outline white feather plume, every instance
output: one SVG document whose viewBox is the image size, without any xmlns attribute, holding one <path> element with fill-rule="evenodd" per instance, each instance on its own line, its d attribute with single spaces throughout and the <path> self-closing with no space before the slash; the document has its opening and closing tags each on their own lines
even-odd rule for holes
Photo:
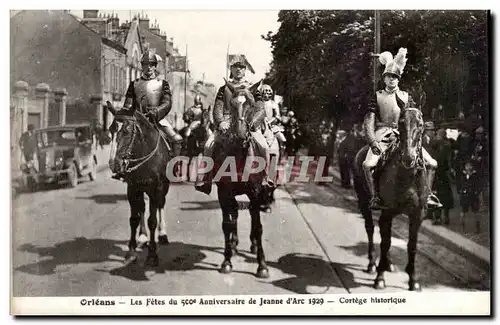
<svg viewBox="0 0 500 325">
<path fill-rule="evenodd" d="M 385 51 L 379 55 L 379 61 L 382 65 L 386 65 L 391 62 L 393 61 L 393 55 L 389 51 Z"/>
<path fill-rule="evenodd" d="M 400 67 L 402 73 L 402 71 L 403 71 L 407 61 L 406 55 L 407 53 L 407 49 L 405 48 L 400 48 L 394 59 L 395 63 Z"/>
</svg>

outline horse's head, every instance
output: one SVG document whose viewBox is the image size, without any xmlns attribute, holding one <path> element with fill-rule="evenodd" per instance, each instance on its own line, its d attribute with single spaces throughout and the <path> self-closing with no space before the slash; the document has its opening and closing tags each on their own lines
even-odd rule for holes
<svg viewBox="0 0 500 325">
<path fill-rule="evenodd" d="M 126 173 L 129 167 L 129 164 L 138 158 L 144 156 L 151 148 L 152 144 L 150 140 L 152 137 L 147 135 L 155 131 L 154 127 L 142 113 L 132 108 L 123 108 L 119 110 L 114 109 L 108 100 L 107 107 L 114 117 L 114 119 L 110 127 L 110 131 L 112 139 L 109 166 L 113 173 Z"/>
<path fill-rule="evenodd" d="M 413 108 L 408 108 L 403 111 L 399 122 L 399 126 L 401 141 L 400 140 L 401 160 L 402 165 L 406 168 L 413 168 L 421 154 L 422 142 L 422 136 L 424 128 L 424 125 L 422 113 L 419 109 Z"/>
<path fill-rule="evenodd" d="M 253 95 L 253 89 L 256 86 L 246 87 L 242 85 L 237 86 L 230 82 L 226 80 L 226 92 L 228 92 L 226 95 L 230 97 L 229 104 L 232 106 L 233 110 L 236 114 L 235 118 L 236 134 L 238 138 L 242 139 L 246 139 L 249 133 L 248 116 L 250 112 L 254 109 L 255 105 L 255 99 Z"/>
</svg>

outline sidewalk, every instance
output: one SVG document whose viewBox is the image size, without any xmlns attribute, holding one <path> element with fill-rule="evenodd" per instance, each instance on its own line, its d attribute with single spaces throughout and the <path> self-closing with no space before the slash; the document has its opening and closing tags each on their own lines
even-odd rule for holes
<svg viewBox="0 0 500 325">
<path fill-rule="evenodd" d="M 99 172 L 108 168 L 109 159 L 110 151 L 110 145 L 104 145 L 102 149 L 99 145 L 97 151 L 96 149 L 97 165 L 97 171 Z"/>
<path fill-rule="evenodd" d="M 482 208 L 480 213 L 481 223 L 481 233 L 475 233 L 475 224 L 474 220 L 467 219 L 465 233 L 461 228 L 459 221 L 459 207 L 458 200 L 455 200 L 455 208 L 450 211 L 450 225 L 433 225 L 431 220 L 424 220 L 420 231 L 448 248 L 472 261 L 477 265 L 486 270 L 490 269 L 490 235 L 489 226 L 490 224 L 488 207 Z M 324 184 L 353 204 L 357 206 L 357 198 L 353 189 L 345 189 L 340 186 L 340 174 L 337 166 L 330 166 L 328 174 L 333 177 L 333 182 Z M 315 174 L 316 162 L 311 162 L 308 174 Z M 300 168 L 300 163 L 297 158 L 296 164 L 293 169 L 293 173 L 298 173 Z M 400 216 L 406 220 L 407 216 Z"/>
<path fill-rule="evenodd" d="M 459 223 L 459 212 L 458 203 L 456 203 L 456 207 L 450 211 L 450 225 L 433 225 L 431 220 L 424 220 L 421 227 L 421 232 L 438 241 L 450 249 L 474 261 L 479 266 L 489 270 L 490 262 L 490 237 L 489 226 L 490 222 L 489 218 L 488 207 L 481 209 L 480 215 L 481 221 L 481 233 L 475 233 L 475 225 L 473 220 L 467 220 L 465 232 L 463 232 Z M 345 199 L 352 202 L 357 205 L 357 198 L 353 189 L 344 189 L 340 187 L 340 174 L 336 166 L 331 166 L 328 174 L 334 178 L 332 183 L 327 185 L 342 193 Z"/>
</svg>

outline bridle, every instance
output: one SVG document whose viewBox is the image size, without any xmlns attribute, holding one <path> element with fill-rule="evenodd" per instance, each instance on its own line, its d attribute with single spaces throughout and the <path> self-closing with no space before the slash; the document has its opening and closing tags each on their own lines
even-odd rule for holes
<svg viewBox="0 0 500 325">
<path fill-rule="evenodd" d="M 157 152 L 159 148 L 160 138 L 164 140 L 168 148 L 169 146 L 167 141 L 158 129 L 158 134 L 155 148 L 148 154 L 142 157 L 138 158 L 131 158 L 132 154 L 132 151 L 138 131 L 142 133 L 142 131 L 137 124 L 137 119 L 133 116 L 125 116 L 121 115 L 120 119 L 131 121 L 133 126 L 132 135 L 131 139 L 127 146 L 123 160 L 125 165 L 125 169 L 124 173 L 130 173 L 136 170 L 143 165 L 153 157 Z M 137 163 L 136 165 L 129 167 L 129 163 Z"/>
<path fill-rule="evenodd" d="M 400 164 L 406 169 L 410 169 L 415 168 L 416 165 L 418 169 L 419 168 L 423 168 L 421 167 L 422 165 L 425 169 L 425 164 L 423 164 L 422 157 L 422 136 L 421 133 L 416 146 L 417 148 L 417 153 L 413 159 L 412 160 L 409 166 L 407 165 L 406 164 L 402 154 L 399 156 Z M 417 112 L 421 115 L 421 111 L 415 108 L 407 108 L 402 111 L 403 115 L 408 111 L 413 111 Z M 408 137 L 408 134 L 406 134 L 406 137 Z M 401 150 L 401 144 L 400 146 L 400 152 Z"/>
</svg>

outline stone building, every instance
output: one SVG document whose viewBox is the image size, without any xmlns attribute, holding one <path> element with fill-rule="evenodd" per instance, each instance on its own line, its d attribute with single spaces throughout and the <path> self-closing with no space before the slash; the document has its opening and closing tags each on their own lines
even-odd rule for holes
<svg viewBox="0 0 500 325">
<path fill-rule="evenodd" d="M 54 90 L 59 90 L 68 94 L 65 114 L 63 119 L 49 107 L 49 112 L 45 113 L 31 109 L 27 112 L 29 121 L 37 127 L 67 123 L 88 122 L 96 122 L 106 125 L 110 123 L 103 106 L 107 100 L 118 103 L 125 92 L 126 76 L 126 48 L 117 42 L 106 37 L 110 35 L 108 22 L 95 21 L 95 25 L 100 26 L 98 32 L 81 22 L 66 10 L 23 10 L 11 17 L 10 77 L 11 89 L 17 81 L 23 81 L 31 85 L 43 83 L 51 86 L 47 91 L 48 100 L 53 104 Z M 31 86 L 30 91 L 34 91 Z"/>
</svg>

